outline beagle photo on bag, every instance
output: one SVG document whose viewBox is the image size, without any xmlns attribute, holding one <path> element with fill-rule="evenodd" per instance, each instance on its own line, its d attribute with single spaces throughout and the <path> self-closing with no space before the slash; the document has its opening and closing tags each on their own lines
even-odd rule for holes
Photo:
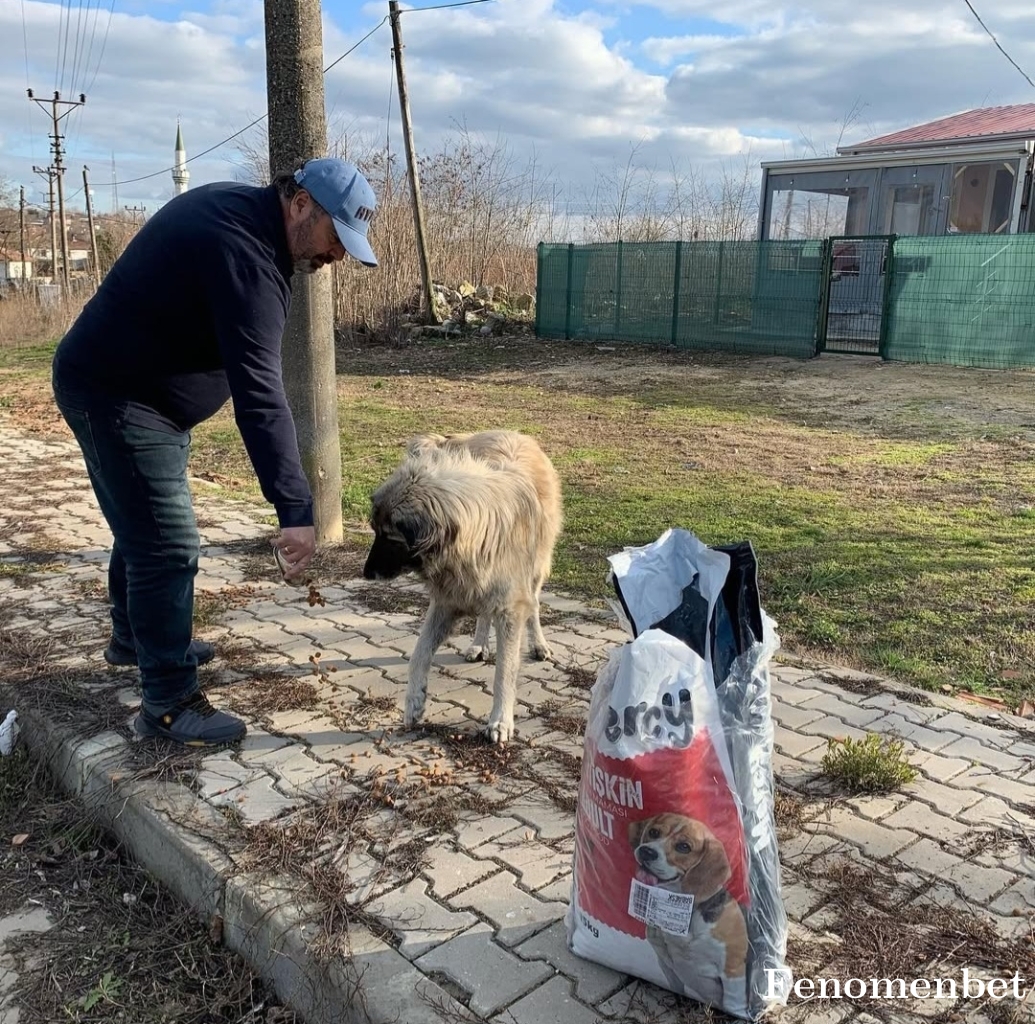
<svg viewBox="0 0 1035 1024">
<path fill-rule="evenodd" d="M 722 1006 L 732 1013 L 746 1012 L 748 935 L 743 909 L 725 888 L 732 871 L 724 846 L 703 822 L 679 814 L 665 813 L 628 823 L 628 835 L 638 869 L 632 884 L 629 913 L 647 924 L 647 938 L 672 989 L 695 999 Z"/>
</svg>

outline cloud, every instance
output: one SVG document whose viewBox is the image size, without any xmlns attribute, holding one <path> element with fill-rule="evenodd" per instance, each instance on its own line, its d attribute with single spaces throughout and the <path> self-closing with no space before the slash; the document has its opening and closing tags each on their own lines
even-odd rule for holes
<svg viewBox="0 0 1035 1024">
<path fill-rule="evenodd" d="M 710 174 L 731 162 L 796 155 L 805 135 L 820 152 L 834 147 L 843 130 L 850 142 L 974 106 L 1030 101 L 1031 90 L 958 0 L 936 0 L 906 10 L 897 0 L 872 0 L 864 9 L 854 0 L 727 0 L 718 16 L 713 0 L 580 0 L 505 0 L 481 5 L 403 15 L 406 66 L 418 149 L 436 150 L 457 126 L 505 141 L 517 161 L 532 158 L 555 178 L 561 194 L 586 194 L 599 171 L 625 163 L 633 146 L 643 164 Z M 188 155 L 196 155 L 265 111 L 263 5 L 257 0 L 194 0 L 195 11 L 156 0 L 119 2 L 85 109 L 68 119 L 69 168 L 77 180 L 81 163 L 90 163 L 103 209 L 113 151 L 122 180 L 161 171 L 156 177 L 119 187 L 120 204 L 162 201 L 171 195 L 170 163 L 177 116 L 182 117 Z M 24 0 L 28 53 L 23 53 L 22 3 L 0 3 L 0 175 L 38 187 L 30 167 L 47 161 L 45 117 L 24 98 L 26 83 L 46 94 L 61 76 L 58 43 L 62 5 L 56 1 Z M 372 143 L 390 135 L 401 152 L 390 33 L 386 25 L 325 77 L 328 116 L 334 131 Z M 349 48 L 385 16 L 383 4 L 324 0 L 324 44 L 327 63 Z M 1035 77 L 1035 16 L 1028 2 L 998 0 L 984 12 L 990 26 L 1018 62 Z M 238 153 L 230 146 L 191 163 L 192 185 L 242 174 Z M 80 52 L 80 79 L 91 78 L 101 51 L 99 33 L 91 58 Z"/>
</svg>

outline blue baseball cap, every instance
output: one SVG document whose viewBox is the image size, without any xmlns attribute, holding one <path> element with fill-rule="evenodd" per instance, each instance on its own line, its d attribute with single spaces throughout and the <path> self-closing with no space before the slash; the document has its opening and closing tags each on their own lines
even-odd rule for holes
<svg viewBox="0 0 1035 1024">
<path fill-rule="evenodd" d="M 379 264 L 367 239 L 368 228 L 376 207 L 376 198 L 373 190 L 365 178 L 353 164 L 336 158 L 319 158 L 308 161 L 294 175 L 296 183 L 307 191 L 312 197 L 332 218 L 340 241 L 349 254 L 367 266 L 375 267 Z"/>
</svg>

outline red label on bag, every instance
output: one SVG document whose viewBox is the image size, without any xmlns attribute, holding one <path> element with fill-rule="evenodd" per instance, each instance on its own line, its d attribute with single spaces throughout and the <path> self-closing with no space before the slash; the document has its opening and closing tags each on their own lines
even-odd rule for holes
<svg viewBox="0 0 1035 1024">
<path fill-rule="evenodd" d="M 744 908 L 748 905 L 746 845 L 737 806 L 708 731 L 702 728 L 687 748 L 668 748 L 621 760 L 602 755 L 587 735 L 576 832 L 578 899 L 581 909 L 597 921 L 639 938 L 645 937 L 644 915 L 636 909 L 651 895 L 647 887 L 663 885 L 670 892 L 694 894 L 704 900 L 723 887 Z M 678 915 L 671 916 L 674 923 L 667 929 L 678 933 Z M 688 895 L 687 919 L 694 902 Z"/>
</svg>

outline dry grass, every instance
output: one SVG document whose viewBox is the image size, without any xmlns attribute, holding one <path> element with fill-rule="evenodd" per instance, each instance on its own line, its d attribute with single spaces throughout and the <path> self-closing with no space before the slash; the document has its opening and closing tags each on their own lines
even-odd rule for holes
<svg viewBox="0 0 1035 1024">
<path fill-rule="evenodd" d="M 5 346 L 17 347 L 37 345 L 62 336 L 79 313 L 93 291 L 82 290 L 67 300 L 52 303 L 39 301 L 33 293 L 7 293 L 0 303 L 0 338 Z"/>
<path fill-rule="evenodd" d="M 14 707 L 22 711 L 35 711 L 52 721 L 71 723 L 82 736 L 90 736 L 109 731 L 124 731 L 127 710 L 116 698 L 117 683 L 106 669 L 72 669 L 66 663 L 67 654 L 83 641 L 79 632 L 41 632 L 9 626 L 16 614 L 10 606 L 0 606 L 0 706 Z"/>
<path fill-rule="evenodd" d="M 371 611 L 377 613 L 396 613 L 418 615 L 423 615 L 429 606 L 426 594 L 408 589 L 404 590 L 386 583 L 372 583 L 353 591 L 353 596 L 360 601 Z"/>
<path fill-rule="evenodd" d="M 548 701 L 538 706 L 537 713 L 550 727 L 572 738 L 582 737 L 586 724 L 586 706 L 570 702 Z"/>
<path fill-rule="evenodd" d="M 591 690 L 596 681 L 596 672 L 583 666 L 571 665 L 564 670 L 568 675 L 570 683 L 573 687 L 587 691 Z"/>
<path fill-rule="evenodd" d="M 962 906 L 946 906 L 924 897 L 930 882 L 914 887 L 903 884 L 888 867 L 866 867 L 848 858 L 838 858 L 814 876 L 824 881 L 831 897 L 824 910 L 831 916 L 826 929 L 841 939 L 838 943 L 794 941 L 788 955 L 799 965 L 799 974 L 809 973 L 844 984 L 849 978 L 909 980 L 914 977 L 955 978 L 958 984 L 963 968 L 987 971 L 1001 977 L 1011 977 L 1016 970 L 1029 979 L 1035 969 L 1035 948 L 1030 939 L 1008 940 L 999 935 L 991 921 Z M 845 999 L 846 1003 L 864 1006 L 876 1013 L 883 1001 L 871 999 L 869 993 L 861 999 Z M 999 1012 L 1016 1010 L 1016 1002 L 1004 1001 Z"/>
<path fill-rule="evenodd" d="M 214 590 L 195 589 L 194 598 L 194 627 L 198 630 L 203 630 L 217 625 L 224 614 L 231 610 L 245 607 L 255 596 L 255 589 L 246 585 L 230 585 Z"/>
<path fill-rule="evenodd" d="M 254 678 L 257 673 L 252 673 L 252 681 L 229 688 L 225 698 L 230 708 L 235 712 L 260 719 L 279 713 L 292 710 L 308 710 L 318 708 L 322 702 L 321 695 L 312 682 L 307 679 L 269 671 L 260 679 Z"/>
<path fill-rule="evenodd" d="M 25 907 L 26 901 L 45 908 L 57 925 L 44 934 L 8 940 L 6 951 L 14 957 L 17 979 L 11 994 L 20 1006 L 22 1024 L 51 1024 L 58 1020 L 147 1024 L 295 1024 L 295 1014 L 279 1005 L 249 968 L 221 944 L 219 918 L 206 925 L 193 919 L 172 896 L 125 856 L 115 839 L 92 825 L 77 802 L 63 797 L 40 767 L 19 750 L 14 756 L 0 759 L 0 835 L 28 834 L 24 844 L 0 848 L 0 915 Z"/>
<path fill-rule="evenodd" d="M 314 952 L 328 956 L 351 954 L 350 929 L 353 924 L 361 924 L 389 942 L 393 935 L 364 908 L 381 886 L 395 887 L 416 877 L 426 864 L 426 846 L 414 843 L 405 819 L 381 813 L 395 804 L 384 783 L 374 782 L 368 791 L 357 794 L 351 792 L 329 793 L 319 804 L 309 806 L 280 821 L 260 823 L 249 831 L 243 865 L 273 874 L 301 878 L 307 890 L 299 895 L 299 901 L 308 903 L 320 932 Z M 361 866 L 370 872 L 362 883 L 357 880 Z M 376 858 L 368 855 L 375 843 L 380 853 Z"/>
<path fill-rule="evenodd" d="M 774 794 L 774 813 L 779 839 L 788 839 L 802 832 L 806 819 L 806 802 L 800 797 L 777 788 Z"/>
</svg>

